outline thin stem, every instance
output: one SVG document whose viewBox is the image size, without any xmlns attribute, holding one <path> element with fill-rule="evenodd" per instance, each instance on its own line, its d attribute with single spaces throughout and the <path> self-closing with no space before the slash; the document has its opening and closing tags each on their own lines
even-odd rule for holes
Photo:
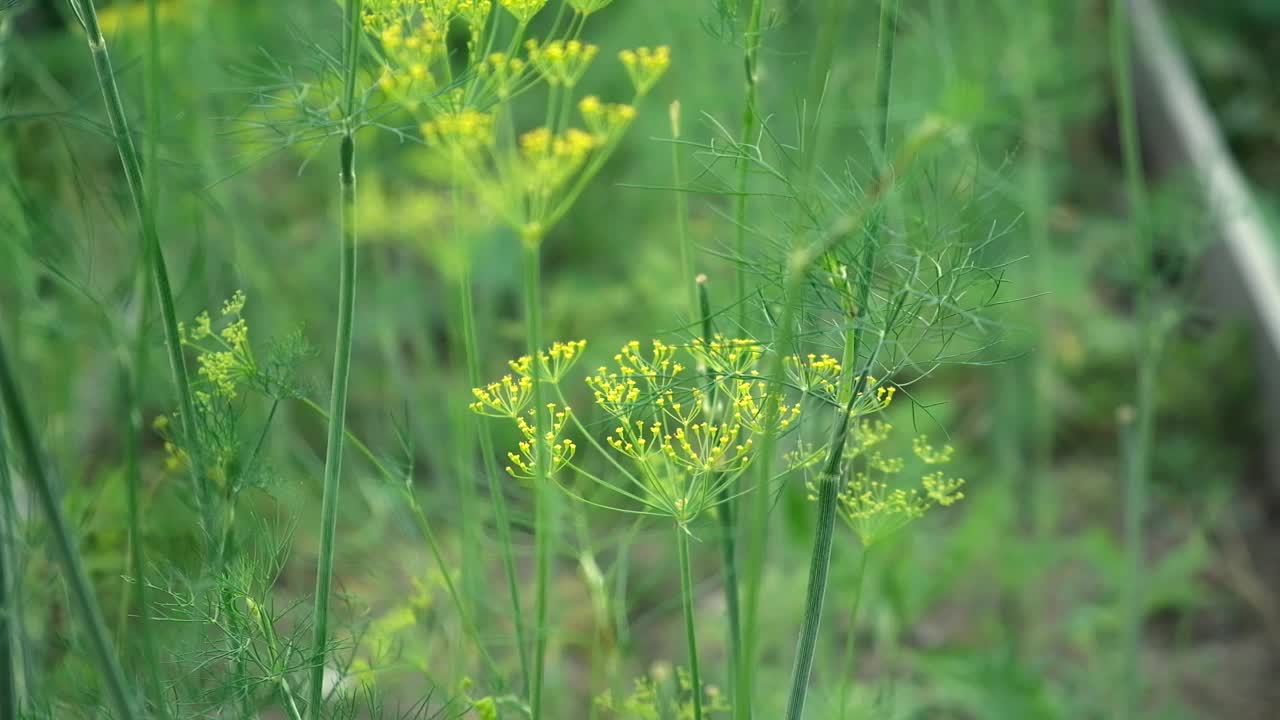
<svg viewBox="0 0 1280 720">
<path fill-rule="evenodd" d="M 1111 8 L 1111 49 L 1126 187 L 1134 228 L 1137 283 L 1135 316 L 1138 327 L 1135 415 L 1128 450 L 1125 477 L 1124 535 L 1128 568 L 1124 592 L 1125 633 L 1124 662 L 1120 675 L 1121 703 L 1117 717 L 1130 718 L 1139 716 L 1142 700 L 1141 646 L 1143 641 L 1144 531 L 1150 458 L 1154 432 L 1155 368 L 1158 361 L 1157 331 L 1153 317 L 1151 285 L 1153 246 L 1147 190 L 1142 164 L 1137 112 L 1133 83 L 1130 19 L 1126 0 L 1113 0 Z"/>
<path fill-rule="evenodd" d="M 530 676 L 528 652 L 518 579 L 501 475 L 495 461 L 493 436 L 489 424 L 477 414 L 474 419 L 479 441 L 501 552 L 502 561 L 510 599 L 521 672 L 522 687 L 526 693 L 530 691 Z M 464 344 L 470 387 L 480 387 L 481 378 L 472 284 L 470 268 L 466 268 L 461 272 L 459 290 Z"/>
<path fill-rule="evenodd" d="M 29 478 L 51 529 L 57 557 L 62 566 L 73 604 L 89 637 L 90 648 L 107 694 L 107 703 L 121 720 L 138 718 L 135 696 L 127 682 L 85 569 L 82 559 L 62 510 L 60 500 L 46 471 L 23 399 L 20 395 L 4 346 L 0 341 L 0 397 L 19 452 L 24 458 Z"/>
<path fill-rule="evenodd" d="M 677 189 L 674 194 L 678 244 L 679 244 L 681 274 L 680 283 L 689 289 L 690 313 L 695 312 L 699 306 L 697 283 L 694 276 L 693 263 L 694 253 L 689 229 L 688 200 L 683 188 L 683 166 L 681 150 L 679 141 L 681 137 L 681 118 L 679 101 L 674 101 L 670 106 L 669 112 L 673 142 L 672 146 L 673 186 Z"/>
<path fill-rule="evenodd" d="M 201 452 L 199 436 L 196 429 L 194 405 L 179 332 L 173 295 L 163 254 L 160 246 L 153 201 L 148 195 L 140 157 L 133 140 L 124 108 L 115 79 L 115 74 L 92 0 L 69 0 L 76 14 L 83 24 L 110 122 L 113 136 L 131 194 L 136 215 L 143 231 L 144 251 L 156 289 L 172 378 L 178 398 L 181 431 L 195 461 L 191 463 L 196 502 L 209 538 L 216 537 L 207 486 L 199 470 Z"/>
<path fill-rule="evenodd" d="M 532 715 L 533 720 L 541 719 L 547 641 L 548 587 L 553 521 L 551 504 L 554 498 L 549 483 L 548 455 L 551 450 L 543 435 L 550 426 L 545 399 L 541 358 L 540 262 L 539 249 L 541 238 L 522 237 L 527 345 L 532 364 L 532 390 L 534 414 L 535 494 L 535 642 L 533 682 L 531 697 Z"/>
<path fill-rule="evenodd" d="M 731 708 L 737 704 L 737 680 L 742 657 L 741 614 L 738 581 L 736 539 L 737 533 L 737 515 L 732 483 L 725 483 L 720 491 L 716 513 L 720 521 L 720 534 L 722 561 L 724 568 L 724 592 L 727 612 L 726 617 L 729 652 L 728 663 L 728 695 Z M 711 344 L 713 333 L 711 305 L 705 277 L 699 275 L 697 285 L 704 343 Z M 705 368 L 701 368 L 707 376 L 706 408 L 708 416 L 715 420 L 715 379 Z M 713 477 L 710 483 L 713 487 L 717 483 Z"/>
<path fill-rule="evenodd" d="M 702 686 L 700 676 L 696 635 L 696 625 L 692 589 L 692 580 L 687 529 L 677 524 L 676 529 L 681 578 L 681 594 L 689 659 L 691 690 L 694 714 L 694 720 L 702 720 L 703 715 L 702 700 Z"/>
<path fill-rule="evenodd" d="M 339 304 L 333 375 L 328 422 L 327 441 L 321 516 L 321 532 L 313 618 L 313 652 L 307 711 L 310 720 L 321 720 L 324 697 L 323 682 L 328 640 L 329 595 L 332 582 L 338 504 L 353 326 L 356 273 L 357 237 L 355 155 L 353 137 L 349 134 L 343 137 L 340 150 L 341 166 L 340 180 L 341 210 L 341 254 L 339 280 Z M 349 4 L 359 7 L 359 0 L 352 0 Z M 354 66 L 348 66 L 348 72 L 354 73 Z"/>
<path fill-rule="evenodd" d="M 743 147 L 749 145 L 758 128 L 758 117 L 756 109 L 758 101 L 758 66 L 761 41 L 761 25 L 764 0 L 753 0 L 744 33 L 745 94 L 739 143 Z M 750 163 L 745 157 L 738 162 L 735 213 L 735 249 L 736 255 L 735 284 L 740 328 L 747 325 L 747 283 L 745 258 L 747 229 L 749 172 Z"/>
<path fill-rule="evenodd" d="M 816 646 L 816 641 L 825 595 L 833 544 L 834 526 L 838 505 L 839 475 L 824 472 L 819 481 L 818 516 L 808 581 L 804 614 L 785 718 L 789 720 L 798 720 L 802 717 Z"/>
<path fill-rule="evenodd" d="M 15 600 L 19 589 L 18 574 L 14 562 L 18 555 L 12 551 L 11 538 L 16 537 L 16 529 L 12 525 L 7 508 L 0 509 L 0 720 L 17 720 L 20 711 L 17 676 L 18 659 L 16 655 L 15 628 L 20 627 L 21 619 L 15 611 L 17 606 Z M 3 427 L 0 425 L 0 482 L 7 492 L 12 482 L 10 475 Z"/>
<path fill-rule="evenodd" d="M 853 595 L 848 624 L 848 637 L 840 676 L 842 680 L 840 703 L 840 716 L 842 720 L 846 717 L 848 706 L 848 694 L 849 688 L 855 685 L 855 656 L 857 633 L 857 624 L 860 606 L 863 594 L 862 590 L 868 562 L 870 548 L 864 545 L 861 552 L 854 583 Z"/>
</svg>

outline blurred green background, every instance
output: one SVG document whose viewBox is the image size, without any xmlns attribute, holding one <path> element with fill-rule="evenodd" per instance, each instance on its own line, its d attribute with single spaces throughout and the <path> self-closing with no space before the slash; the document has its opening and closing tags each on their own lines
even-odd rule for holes
<svg viewBox="0 0 1280 720">
<path fill-rule="evenodd" d="M 852 538 L 838 547 L 810 717 L 834 717 L 838 638 L 858 632 L 861 718 L 1110 718 L 1116 698 L 1125 565 L 1121 543 L 1121 429 L 1134 389 L 1133 277 L 1108 54 L 1105 4 L 1088 0 L 902 0 L 890 136 L 898 142 L 926 117 L 945 117 L 966 132 L 938 179 L 960 183 L 961 207 L 939 204 L 957 228 L 1009 228 L 992 252 L 1011 260 L 1009 302 L 995 316 L 1004 338 L 994 366 L 943 366 L 913 391 L 931 418 L 900 402 L 894 422 L 949 433 L 969 484 L 964 504 L 876 552 L 859 627 L 849 628 L 841 591 L 853 582 Z M 1214 233 L 1184 174 L 1154 183 L 1162 305 L 1175 320 L 1161 358 L 1144 589 L 1147 718 L 1271 718 L 1280 699 L 1280 530 L 1276 478 L 1267 476 L 1264 377 L 1278 368 L 1255 360 L 1262 338 L 1208 301 L 1198 264 Z M 0 164 L 0 330 L 9 340 L 112 626 L 125 634 L 121 394 L 114 360 L 128 331 L 137 246 L 127 198 L 81 35 L 61 2 L 6 17 Z M 315 78 L 315 45 L 336 47 L 340 15 L 334 2 L 175 0 L 163 3 L 160 229 L 184 320 L 243 289 L 255 343 L 300 329 L 316 350 L 301 372 L 324 397 L 336 307 L 335 142 L 309 142 L 250 124 L 264 84 Z M 589 339 L 588 368 L 626 340 L 677 333 L 689 322 L 679 265 L 667 102 L 680 101 L 684 139 L 710 144 L 737 130 L 743 95 L 741 41 L 721 28 L 710 0 L 619 0 L 586 31 L 605 59 L 632 45 L 671 45 L 674 64 L 603 174 L 544 245 L 546 335 Z M 372 128 L 361 133 L 362 243 L 349 427 L 380 453 L 396 456 L 409 444 L 422 501 L 476 603 L 501 609 L 499 563 L 487 547 L 466 547 L 456 530 L 460 461 L 450 441 L 468 399 L 464 362 L 452 354 L 455 248 L 448 188 L 420 146 Z M 606 513 L 586 513 L 587 533 L 564 538 L 557 567 L 554 698 L 562 718 L 587 717 L 590 696 L 683 657 L 673 552 L 658 529 L 630 530 Z M 378 681 L 393 695 L 419 690 L 425 676 L 454 692 L 468 671 L 434 565 L 391 489 L 352 453 L 340 516 L 339 587 L 352 598 L 347 616 L 396 649 L 397 661 Z M 1169 2 L 1174 25 L 1231 147 L 1269 214 L 1280 197 L 1280 9 L 1266 0 L 1207 3 Z M 312 590 L 325 426 L 304 409 L 286 406 L 265 450 L 270 471 L 238 522 L 292 540 L 274 591 L 282 607 Z M 824 172 L 867 168 L 877 3 L 850 1 L 824 103 Z M 767 578 L 760 698 L 782 695 L 803 594 L 812 508 L 795 492 L 781 503 Z M 53 697 L 78 698 L 93 691 L 35 518 L 24 529 L 25 624 L 38 651 L 39 685 Z M 770 1 L 762 52 L 761 113 L 788 143 L 802 122 L 820 2 Z M 500 372 L 522 347 L 517 241 L 478 210 L 468 209 L 486 375 Z M 191 565 L 198 531 L 156 434 L 146 444 L 148 548 L 161 573 Z M 713 192 L 690 193 L 691 225 L 714 303 L 730 302 L 731 200 Z M 143 4 L 100 3 L 126 104 L 142 127 Z M 585 555 L 604 567 L 616 594 L 618 667 L 598 666 L 591 588 L 582 577 Z M 707 668 L 722 683 L 716 552 L 706 541 L 695 559 Z M 155 326 L 146 419 L 172 412 L 159 327 Z M 610 99 L 628 92 L 621 68 L 601 62 L 584 89 Z M 519 529 L 532 500 L 514 488 L 510 499 Z M 752 226 L 771 227 L 776 207 L 757 203 Z M 1024 489 L 1033 474 L 1044 490 L 1032 498 Z"/>
</svg>

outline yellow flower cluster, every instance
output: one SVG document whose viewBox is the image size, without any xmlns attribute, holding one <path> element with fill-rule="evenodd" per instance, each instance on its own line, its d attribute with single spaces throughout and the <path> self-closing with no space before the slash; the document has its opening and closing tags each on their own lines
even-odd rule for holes
<svg viewBox="0 0 1280 720">
<path fill-rule="evenodd" d="M 731 377 L 741 377 L 749 375 L 758 375 L 757 365 L 764 352 L 764 347 L 758 341 L 740 338 L 727 338 L 720 334 L 715 334 L 709 342 L 699 337 L 691 344 L 690 351 L 708 370 L 718 376 Z"/>
<path fill-rule="evenodd" d="M 526 44 L 529 60 L 550 85 L 571 88 L 577 84 L 585 74 L 598 52 L 598 47 L 591 44 L 585 44 L 578 40 L 554 40 L 544 44 L 535 39 L 531 39 Z"/>
<path fill-rule="evenodd" d="M 592 14 L 601 10 L 610 5 L 615 0 L 569 0 L 569 4 L 573 7 L 575 11 L 585 16 Z"/>
<path fill-rule="evenodd" d="M 631 80 L 637 95 L 642 96 L 648 93 L 657 83 L 665 73 L 670 64 L 670 49 L 666 45 L 655 48 L 642 47 L 622 51 L 619 56 Z"/>
<path fill-rule="evenodd" d="M 587 344 L 585 340 L 578 340 L 565 342 L 557 341 L 547 350 L 539 354 L 541 366 L 544 372 L 543 380 L 547 382 L 558 383 L 579 359 Z M 509 365 L 513 371 L 527 379 L 532 378 L 533 372 L 531 356 L 523 356 L 513 361 L 509 361 Z"/>
<path fill-rule="evenodd" d="M 802 393 L 828 399 L 833 402 L 838 397 L 843 368 L 839 361 L 827 354 L 817 355 L 810 353 L 803 359 L 797 356 L 790 356 L 785 359 L 785 365 L 788 376 Z"/>
<path fill-rule="evenodd" d="M 500 4 L 522 24 L 526 24 L 539 12 L 546 6 L 548 0 L 500 0 Z"/>
<path fill-rule="evenodd" d="M 613 142 L 623 134 L 637 115 L 633 105 L 605 103 L 595 96 L 586 96 L 579 103 L 578 107 L 586 127 L 596 138 L 598 143 L 602 145 Z"/>
<path fill-rule="evenodd" d="M 500 380 L 481 388 L 473 388 L 472 392 L 476 400 L 469 408 L 479 414 L 494 417 L 515 419 L 527 406 L 532 396 L 532 381 L 527 375 L 516 379 L 507 374 Z"/>
<path fill-rule="evenodd" d="M 494 139 L 494 119 L 491 114 L 469 109 L 462 109 L 455 112 L 443 112 L 436 119 L 423 124 L 420 130 L 429 146 L 444 148 L 452 152 L 461 153 L 472 152 L 480 148 L 491 146 Z"/>
<path fill-rule="evenodd" d="M 947 477 L 941 470 L 922 474 L 918 487 L 903 487 L 898 479 L 908 468 L 904 458 L 885 455 L 875 448 L 890 436 L 893 427 L 881 421 L 865 421 L 856 426 L 849 454 L 850 458 L 865 457 L 864 468 L 854 473 L 839 494 L 840 513 L 865 546 L 870 546 L 918 519 L 935 506 L 948 507 L 962 499 L 963 479 Z M 941 451 L 935 450 L 923 436 L 913 440 L 914 455 L 926 465 L 944 464 L 950 460 L 952 452 L 949 445 Z M 812 481 L 809 485 L 812 500 L 816 498 L 816 489 Z"/>
<path fill-rule="evenodd" d="M 487 81 L 486 89 L 493 93 L 499 100 L 507 100 L 516 92 L 525 76 L 529 64 L 519 57 L 511 57 L 504 53 L 492 53 L 482 62 L 478 64 L 476 69 L 479 76 Z"/>
<path fill-rule="evenodd" d="M 362 23 L 364 31 L 379 42 L 383 58 L 383 71 L 378 83 L 382 89 L 410 103 L 435 91 L 438 85 L 433 68 L 447 60 L 446 38 L 450 20 L 456 11 L 455 2 L 428 0 L 369 0 L 362 12 Z"/>
<path fill-rule="evenodd" d="M 775 425 L 768 428 L 763 407 L 770 391 L 767 383 L 750 377 L 730 376 L 730 371 L 749 373 L 762 352 L 757 343 L 719 338 L 712 344 L 697 344 L 683 349 L 698 363 L 711 356 L 723 362 L 724 377 L 714 383 L 725 403 L 712 408 L 707 393 L 698 383 L 703 382 L 703 373 L 689 372 L 677 358 L 678 348 L 655 339 L 646 354 L 637 340 L 627 343 L 615 356 L 615 368 L 602 367 L 586 380 L 599 407 L 619 422 L 614 431 L 605 439 L 610 448 L 631 460 L 634 471 L 630 477 L 638 492 L 617 488 L 618 493 L 634 498 L 653 511 L 686 523 L 721 500 L 721 494 L 755 458 L 755 435 L 768 431 L 785 432 L 799 418 L 800 407 L 779 401 L 780 412 Z"/>
<path fill-rule="evenodd" d="M 559 408 L 555 403 L 549 403 L 547 407 L 551 425 L 540 440 L 533 424 L 520 415 L 515 418 L 517 426 L 524 438 L 518 445 L 518 452 L 508 452 L 508 457 L 512 464 L 505 469 L 512 477 L 531 481 L 535 480 L 538 453 L 550 450 L 547 465 L 548 477 L 552 477 L 570 463 L 576 452 L 576 444 L 570 439 L 559 439 L 571 412 L 569 408 Z M 532 418 L 535 410 L 530 410 L 527 414 Z"/>
<path fill-rule="evenodd" d="M 220 321 L 225 323 L 220 330 L 214 330 L 214 322 L 208 311 L 201 312 L 194 320 L 194 327 L 188 331 L 185 324 L 179 324 L 179 333 L 183 343 L 197 351 L 198 375 L 208 383 L 212 393 L 202 390 L 196 392 L 197 399 L 206 405 L 214 396 L 233 400 L 237 395 L 237 387 L 254 373 L 255 365 L 249 345 L 247 321 L 241 316 L 247 299 L 243 291 L 237 291 L 221 305 Z"/>
</svg>

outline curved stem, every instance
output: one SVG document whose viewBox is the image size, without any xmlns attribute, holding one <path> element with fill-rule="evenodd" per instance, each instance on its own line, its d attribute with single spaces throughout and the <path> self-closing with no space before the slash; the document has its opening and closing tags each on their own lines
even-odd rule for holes
<svg viewBox="0 0 1280 720">
<path fill-rule="evenodd" d="M 137 218 L 142 228 L 144 253 L 156 288 L 172 378 L 179 403 L 179 419 L 183 437 L 196 461 L 191 464 L 196 502 L 209 539 L 216 536 L 207 485 L 200 473 L 200 439 L 196 428 L 194 404 L 180 338 L 172 289 L 160 244 L 152 200 L 149 196 L 141 159 L 133 140 L 121 97 L 115 81 L 115 74 L 92 0 L 71 0 L 72 7 L 83 24 L 110 122 L 113 138 L 122 163 Z"/>
<path fill-rule="evenodd" d="M 676 529 L 681 578 L 681 594 L 689 658 L 691 689 L 694 714 L 694 720 L 702 720 L 703 715 L 702 700 L 702 687 L 699 668 L 696 635 L 694 606 L 692 592 L 692 580 L 688 542 L 688 532 L 684 527 L 677 524 Z"/>
<path fill-rule="evenodd" d="M 129 687 L 83 564 L 82 559 L 62 510 L 60 501 L 40 455 L 31 422 L 11 369 L 4 345 L 0 341 L 0 398 L 18 449 L 25 461 L 30 480 L 51 529 L 57 559 L 61 563 L 73 605 L 87 633 L 91 650 L 107 695 L 106 702 L 121 720 L 132 720 L 138 717 L 133 690 Z"/>
</svg>

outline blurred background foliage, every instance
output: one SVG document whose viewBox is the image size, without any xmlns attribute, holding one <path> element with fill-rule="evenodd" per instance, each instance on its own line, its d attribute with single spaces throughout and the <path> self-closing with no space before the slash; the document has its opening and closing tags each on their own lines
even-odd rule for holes
<svg viewBox="0 0 1280 720">
<path fill-rule="evenodd" d="M 890 135 L 898 140 L 929 116 L 964 127 L 966 141 L 927 170 L 942 189 L 897 212 L 935 214 L 958 228 L 1008 228 L 991 252 L 1013 264 L 999 365 L 942 367 L 894 410 L 894 422 L 950 432 L 969 484 L 967 501 L 954 513 L 877 551 L 861 626 L 849 629 L 838 601 L 826 625 L 833 637 L 859 633 L 862 718 L 1106 718 L 1114 699 L 1122 576 L 1118 436 L 1133 389 L 1133 287 L 1102 3 L 1086 1 L 903 0 Z M 116 355 L 127 332 L 137 242 L 81 38 L 63 4 L 49 1 L 15 18 L 3 45 L 5 76 L 0 161 L 0 330 L 13 340 L 44 439 L 109 616 L 125 638 L 120 565 L 126 544 Z M 1149 717 L 1273 718 L 1280 667 L 1280 543 L 1275 484 L 1264 476 L 1260 376 L 1247 327 L 1205 305 L 1194 260 L 1212 234 L 1181 178 L 1156 186 L 1160 239 L 1168 257 L 1159 280 L 1177 320 L 1162 357 L 1145 600 Z M 257 128 L 259 87 L 282 81 L 282 92 L 314 92 L 318 47 L 336 47 L 339 16 L 334 3 L 296 0 L 172 0 L 164 3 L 160 224 L 183 319 L 243 289 L 255 342 L 301 330 L 318 351 L 301 374 L 323 388 L 334 314 L 333 146 Z M 449 353 L 458 249 L 443 228 L 460 219 L 473 242 L 485 370 L 498 373 L 521 346 L 516 243 L 476 207 L 454 213 L 440 171 L 415 144 L 392 133 L 365 130 L 360 171 L 363 253 L 349 427 L 381 453 L 400 454 L 399 431 L 413 448 L 417 483 L 452 559 L 473 562 L 469 594 L 499 608 L 497 562 L 454 532 L 459 461 L 449 442 L 467 397 L 464 363 Z M 631 45 L 671 45 L 674 67 L 599 180 L 546 242 L 546 326 L 551 337 L 590 339 L 589 368 L 626 340 L 678 332 L 688 322 L 676 238 L 667 101 L 680 100 L 683 138 L 704 145 L 736 132 L 742 101 L 742 53 L 707 1 L 619 0 L 587 32 L 606 58 Z M 340 521 L 339 576 L 352 619 L 398 660 L 379 683 L 412 688 L 422 673 L 456 689 L 460 638 L 448 623 L 439 578 L 392 492 L 354 457 Z M 674 561 L 664 539 L 588 513 L 590 545 L 627 601 L 618 624 L 621 664 L 606 681 L 593 672 L 593 598 L 578 574 L 582 543 L 565 542 L 557 577 L 562 659 L 552 676 L 562 717 L 583 717 L 591 696 L 681 656 Z M 1170 3 L 1178 30 L 1237 156 L 1271 209 L 1280 193 L 1280 8 L 1267 0 Z M 266 451 L 270 476 L 239 523 L 293 540 L 275 589 L 282 607 L 311 590 L 324 425 L 304 410 L 287 407 Z M 823 104 L 824 171 L 867 170 L 877 3 L 850 2 Z M 761 112 L 783 143 L 799 143 L 819 2 L 771 1 L 762 55 Z M 802 594 L 811 507 L 792 492 L 766 577 L 764 698 L 782 694 Z M 30 521 L 22 579 L 44 684 L 54 696 L 87 693 L 55 569 L 40 551 L 41 525 Z M 155 434 L 146 447 L 148 545 L 155 564 L 176 575 L 193 560 L 197 531 Z M 714 301 L 723 308 L 731 293 L 732 200 L 712 192 L 691 192 L 691 224 Z M 100 2 L 126 102 L 142 126 L 142 3 Z M 146 419 L 171 412 L 160 330 L 155 326 Z M 612 99 L 626 94 L 624 73 L 607 62 L 587 77 L 585 90 Z M 704 593 L 707 666 L 719 669 L 718 594 Z M 813 713 L 826 718 L 834 700 L 836 661 L 819 667 Z M 853 565 L 837 550 L 831 597 L 852 583 Z M 718 571 L 708 547 L 695 562 L 703 581 Z M 1042 177 L 1047 204 L 1033 208 L 1026 189 Z M 1043 495 L 1027 497 L 1027 473 L 1044 473 Z M 1036 214 L 1047 229 L 1047 245 L 1032 247 Z M 517 521 L 531 513 L 527 497 L 513 496 Z M 752 227 L 773 223 L 761 202 Z"/>
</svg>

